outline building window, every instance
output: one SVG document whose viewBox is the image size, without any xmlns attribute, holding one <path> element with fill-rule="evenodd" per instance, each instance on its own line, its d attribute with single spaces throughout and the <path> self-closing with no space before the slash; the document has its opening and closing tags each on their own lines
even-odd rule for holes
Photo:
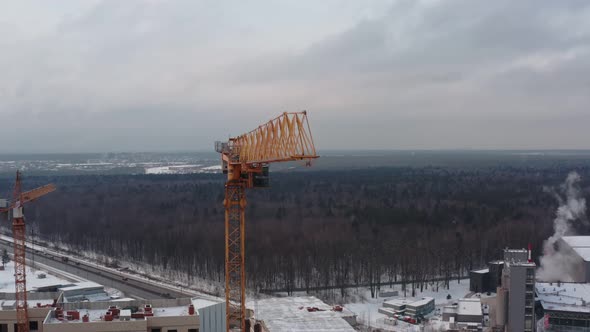
<svg viewBox="0 0 590 332">
<path fill-rule="evenodd" d="M 0 332 L 8 332 L 8 324 L 0 324 Z"/>
<path fill-rule="evenodd" d="M 168 332 L 177 332 L 177 330 L 175 329 L 169 329 Z"/>
<path fill-rule="evenodd" d="M 153 328 L 152 327 L 151 332 L 161 332 L 161 328 Z"/>
<path fill-rule="evenodd" d="M 38 329 L 38 322 L 36 321 L 30 321 L 29 324 L 29 330 L 33 331 L 37 331 Z"/>
<path fill-rule="evenodd" d="M 191 329 L 188 329 L 188 332 L 198 332 L 198 329 L 193 329 L 195 328 Z"/>
</svg>

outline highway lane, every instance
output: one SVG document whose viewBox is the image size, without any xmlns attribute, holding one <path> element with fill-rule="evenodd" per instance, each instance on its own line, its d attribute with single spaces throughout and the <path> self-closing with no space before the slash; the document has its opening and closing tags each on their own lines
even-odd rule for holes
<svg viewBox="0 0 590 332">
<path fill-rule="evenodd" d="M 35 253 L 34 261 L 47 265 L 53 268 L 73 274 L 85 279 L 98 283 L 106 287 L 114 288 L 123 292 L 125 296 L 137 298 L 148 299 L 174 298 L 191 297 L 195 295 L 188 292 L 181 292 L 161 285 L 138 279 L 128 275 L 112 271 L 101 269 L 78 260 L 70 260 L 67 262 L 62 261 L 62 257 L 46 252 L 41 252 Z M 12 243 L 0 238 L 0 250 L 6 248 L 8 252 L 12 252 L 13 247 Z M 27 247 L 27 259 L 31 259 L 33 254 L 33 250 Z M 127 280 L 122 279 L 127 277 Z"/>
</svg>

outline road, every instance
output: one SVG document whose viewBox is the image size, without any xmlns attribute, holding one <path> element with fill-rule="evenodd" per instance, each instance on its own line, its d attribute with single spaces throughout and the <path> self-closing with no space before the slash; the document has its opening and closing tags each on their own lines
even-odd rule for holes
<svg viewBox="0 0 590 332">
<path fill-rule="evenodd" d="M 175 298 L 190 297 L 196 296 L 193 292 L 187 291 L 179 291 L 173 288 L 151 282 L 125 274 L 101 268 L 95 265 L 79 260 L 70 260 L 67 262 L 62 261 L 62 257 L 51 253 L 47 251 L 35 253 L 34 261 L 39 263 L 44 264 L 53 268 L 73 274 L 85 279 L 98 283 L 106 287 L 114 288 L 119 290 L 129 297 L 145 299 Z M 12 254 L 13 244 L 5 239 L 0 239 L 0 250 L 5 248 Z M 31 248 L 27 248 L 27 259 L 31 258 L 33 253 Z M 127 277 L 127 281 L 122 279 Z"/>
</svg>

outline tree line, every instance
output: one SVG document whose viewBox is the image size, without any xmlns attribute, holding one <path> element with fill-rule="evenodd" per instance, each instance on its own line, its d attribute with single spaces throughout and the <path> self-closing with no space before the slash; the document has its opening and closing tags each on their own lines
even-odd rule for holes
<svg viewBox="0 0 590 332">
<path fill-rule="evenodd" d="M 505 247 L 523 248 L 532 242 L 539 257 L 543 241 L 552 233 L 552 221 L 557 203 L 544 188 L 560 184 L 570 170 L 559 167 L 531 168 L 499 166 L 475 169 L 430 167 L 412 168 L 384 168 L 334 171 L 279 172 L 271 174 L 271 189 L 251 189 L 247 195 L 248 202 L 246 220 L 247 281 L 250 290 L 277 289 L 288 291 L 335 286 L 345 296 L 345 287 L 352 285 L 368 285 L 375 294 L 382 283 L 401 282 L 408 295 L 429 285 L 429 280 L 440 278 L 445 285 L 492 260 L 498 258 Z M 77 251 L 92 251 L 119 261 L 142 262 L 163 270 L 172 270 L 184 273 L 189 281 L 195 277 L 221 283 L 224 273 L 224 241 L 223 176 L 219 174 L 196 174 L 192 175 L 97 175 L 25 178 L 26 189 L 52 181 L 59 187 L 57 191 L 28 206 L 25 212 L 28 220 L 48 241 L 66 243 Z M 11 188 L 10 179 L 0 179 L 0 188 Z M 576 169 L 584 177 L 590 174 L 590 168 Z"/>
</svg>

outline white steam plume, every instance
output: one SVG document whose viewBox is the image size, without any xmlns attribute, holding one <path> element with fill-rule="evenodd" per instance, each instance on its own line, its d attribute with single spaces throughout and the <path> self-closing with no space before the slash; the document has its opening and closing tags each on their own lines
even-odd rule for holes
<svg viewBox="0 0 590 332">
<path fill-rule="evenodd" d="M 585 223 L 586 201 L 581 195 L 579 187 L 580 175 L 574 171 L 568 174 L 565 183 L 561 185 L 560 190 L 563 197 L 557 192 L 553 191 L 559 203 L 554 222 L 554 234 L 544 242 L 544 251 L 543 255 L 540 259 L 541 266 L 537 273 L 537 277 L 541 280 L 550 282 L 553 281 L 572 281 L 580 274 L 580 270 L 583 266 L 581 258 L 573 253 L 562 248 L 556 248 L 555 243 L 564 236 L 575 235 L 575 223 Z"/>
</svg>

